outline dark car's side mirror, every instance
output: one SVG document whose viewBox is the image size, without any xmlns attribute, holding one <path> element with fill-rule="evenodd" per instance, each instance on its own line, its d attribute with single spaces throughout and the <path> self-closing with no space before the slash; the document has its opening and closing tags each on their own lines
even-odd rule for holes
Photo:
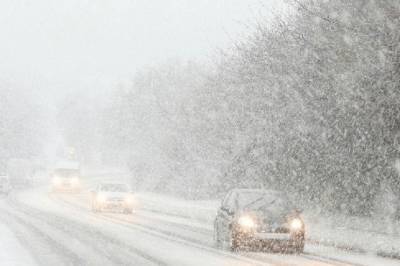
<svg viewBox="0 0 400 266">
<path fill-rule="evenodd" d="M 221 206 L 221 207 L 220 209 L 229 215 L 232 216 L 234 215 L 234 210 L 232 210 L 232 209 L 225 206 Z"/>
<path fill-rule="evenodd" d="M 299 207 L 295 209 L 295 212 L 299 214 L 302 213 L 303 213 L 304 209 L 303 211 L 303 208 L 299 208 Z"/>
</svg>

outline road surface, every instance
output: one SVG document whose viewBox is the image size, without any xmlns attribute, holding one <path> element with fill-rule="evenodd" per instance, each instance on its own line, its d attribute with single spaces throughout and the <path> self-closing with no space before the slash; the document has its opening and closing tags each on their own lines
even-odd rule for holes
<svg viewBox="0 0 400 266">
<path fill-rule="evenodd" d="M 131 215 L 116 213 L 91 213 L 88 192 L 83 192 L 79 194 L 51 194 L 46 187 L 40 187 L 23 191 L 15 192 L 8 197 L 0 200 L 0 208 L 2 212 L 0 223 L 5 224 L 18 238 L 27 251 L 34 257 L 37 265 L 192 265 L 277 265 L 281 266 L 292 265 L 324 266 L 333 265 L 337 266 L 352 265 L 400 265 L 400 261 L 377 257 L 372 255 L 361 254 L 342 251 L 337 249 L 308 244 L 304 254 L 297 255 L 262 252 L 244 252 L 233 253 L 219 250 L 214 248 L 211 226 L 201 224 L 185 219 L 144 209 L 140 209 Z"/>
</svg>

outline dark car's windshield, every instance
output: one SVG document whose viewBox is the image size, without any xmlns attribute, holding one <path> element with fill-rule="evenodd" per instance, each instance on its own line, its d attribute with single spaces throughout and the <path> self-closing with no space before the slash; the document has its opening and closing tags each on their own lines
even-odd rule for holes
<svg viewBox="0 0 400 266">
<path fill-rule="evenodd" d="M 128 186 L 125 184 L 102 184 L 101 187 L 101 191 L 116 192 L 128 192 L 129 190 Z"/>
<path fill-rule="evenodd" d="M 237 207 L 242 210 L 253 210 L 255 211 L 263 209 L 272 207 L 286 210 L 291 208 L 293 206 L 288 199 L 282 194 L 277 192 L 261 191 L 250 191 L 246 192 L 242 192 L 238 194 Z"/>
</svg>

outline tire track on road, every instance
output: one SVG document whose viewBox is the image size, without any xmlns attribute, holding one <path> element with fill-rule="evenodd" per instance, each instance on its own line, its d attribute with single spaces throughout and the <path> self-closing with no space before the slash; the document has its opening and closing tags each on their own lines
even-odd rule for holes
<svg viewBox="0 0 400 266">
<path fill-rule="evenodd" d="M 31 221 L 34 219 L 39 220 L 48 227 L 53 228 L 65 234 L 70 238 L 75 239 L 82 243 L 86 249 L 91 249 L 94 258 L 100 255 L 107 261 L 101 260 L 91 264 L 76 264 L 79 265 L 100 265 L 109 261 L 109 265 L 166 265 L 165 263 L 145 253 L 130 246 L 128 246 L 124 243 L 108 236 L 96 229 L 69 219 L 62 218 L 54 214 L 34 209 L 19 202 L 15 198 L 9 201 L 11 205 L 25 215 L 26 220 Z M 44 229 L 42 233 L 48 233 Z M 82 251 L 76 250 L 77 254 Z M 57 242 L 65 242 L 65 239 L 63 240 Z"/>
<path fill-rule="evenodd" d="M 140 230 L 145 230 L 146 232 L 154 235 L 154 232 L 157 232 L 156 236 L 164 238 L 171 241 L 185 241 L 181 243 L 192 245 L 196 247 L 220 254 L 224 254 L 226 256 L 233 256 L 236 258 L 254 260 L 259 263 L 267 263 L 275 265 L 296 265 L 292 263 L 288 264 L 282 261 L 282 259 L 276 260 L 270 258 L 264 254 L 254 254 L 256 253 L 242 255 L 236 254 L 229 254 L 211 247 L 209 241 L 204 241 L 191 237 L 184 236 L 178 233 L 165 230 L 156 227 L 141 223 L 139 224 L 137 220 L 128 219 L 132 216 L 128 216 L 119 214 L 116 216 L 115 214 L 101 213 L 95 214 L 91 213 L 91 215 L 99 216 L 110 221 L 121 224 L 127 227 Z M 304 263 L 307 265 L 317 265 L 316 262 L 322 265 L 336 265 L 334 266 L 355 265 L 351 263 L 328 258 L 321 258 L 314 256 L 302 255 L 304 254 L 295 256 L 310 262 L 311 264 Z M 52 199 L 71 208 L 86 212 L 90 211 L 89 209 L 80 205 L 72 203 L 64 198 L 53 195 Z M 163 221 L 160 219 L 153 219 L 153 217 L 149 217 L 138 212 L 133 217 L 139 215 L 154 220 L 165 222 L 180 227 L 180 224 L 168 221 Z M 191 230 L 197 233 L 200 233 L 196 230 Z"/>
</svg>

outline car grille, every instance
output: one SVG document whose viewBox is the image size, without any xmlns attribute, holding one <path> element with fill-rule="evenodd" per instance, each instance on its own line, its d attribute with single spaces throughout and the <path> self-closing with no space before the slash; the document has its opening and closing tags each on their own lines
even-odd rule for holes
<svg viewBox="0 0 400 266">
<path fill-rule="evenodd" d="M 290 230 L 287 228 L 283 227 L 279 227 L 275 229 L 274 232 L 275 233 L 290 233 Z"/>
<path fill-rule="evenodd" d="M 261 222 L 261 224 L 258 229 L 259 232 L 268 233 L 290 233 L 290 230 L 287 228 L 278 223 L 269 221 L 268 219 L 263 219 Z"/>
</svg>

